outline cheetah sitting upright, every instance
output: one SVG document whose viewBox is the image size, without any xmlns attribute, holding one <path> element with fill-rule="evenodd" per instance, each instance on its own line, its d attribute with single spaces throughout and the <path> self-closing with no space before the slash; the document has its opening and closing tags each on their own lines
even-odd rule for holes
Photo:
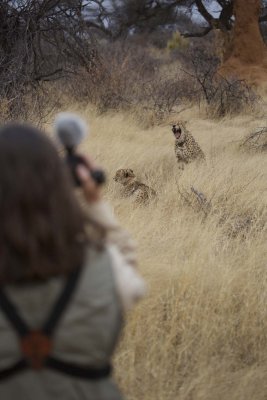
<svg viewBox="0 0 267 400">
<path fill-rule="evenodd" d="M 205 160 L 205 156 L 202 150 L 199 145 L 191 134 L 185 127 L 185 122 L 180 121 L 176 124 L 172 125 L 172 131 L 175 137 L 175 154 L 180 167 L 182 170 L 184 167 L 184 165 L 194 160 Z"/>
<path fill-rule="evenodd" d="M 119 183 L 123 186 L 123 195 L 127 197 L 133 197 L 134 202 L 138 204 L 146 204 L 152 199 L 156 197 L 156 193 L 153 189 L 146 185 L 138 181 L 137 180 L 135 175 L 132 169 L 118 169 L 113 179 Z"/>
</svg>

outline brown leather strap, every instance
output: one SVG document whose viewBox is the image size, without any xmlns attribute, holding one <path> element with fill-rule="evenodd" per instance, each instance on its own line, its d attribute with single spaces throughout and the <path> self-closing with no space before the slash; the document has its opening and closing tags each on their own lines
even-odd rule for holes
<svg viewBox="0 0 267 400">
<path fill-rule="evenodd" d="M 75 378 L 91 380 L 96 380 L 108 378 L 111 373 L 112 368 L 109 364 L 98 368 L 63 361 L 52 356 L 53 345 L 52 336 L 56 327 L 71 298 L 78 280 L 81 268 L 77 268 L 70 276 L 67 281 L 50 314 L 48 319 L 40 330 L 31 330 L 19 314 L 15 306 L 10 300 L 4 290 L 0 286 L 0 308 L 14 328 L 19 338 L 20 347 L 23 358 L 13 365 L 3 370 L 0 370 L 0 381 L 10 378 L 14 375 L 28 368 L 38 371 L 44 368 L 48 368 Z"/>
<path fill-rule="evenodd" d="M 30 367 L 35 370 L 40 370 L 45 366 L 46 360 L 52 351 L 53 345 L 51 338 L 46 335 L 40 331 L 31 331 L 29 334 L 20 339 L 20 345 L 21 351 L 23 355 L 27 361 Z"/>
</svg>

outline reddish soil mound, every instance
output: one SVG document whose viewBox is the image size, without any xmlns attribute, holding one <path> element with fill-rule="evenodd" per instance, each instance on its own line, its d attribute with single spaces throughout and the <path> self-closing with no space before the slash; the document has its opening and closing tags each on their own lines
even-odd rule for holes
<svg viewBox="0 0 267 400">
<path fill-rule="evenodd" d="M 245 79 L 250 83 L 258 85 L 266 81 L 267 84 L 267 49 L 263 41 L 260 31 L 258 22 L 260 11 L 260 0 L 235 0 L 234 7 L 235 23 L 232 42 L 228 58 L 220 68 L 219 73 L 225 76 L 236 76 L 240 78 Z"/>
</svg>

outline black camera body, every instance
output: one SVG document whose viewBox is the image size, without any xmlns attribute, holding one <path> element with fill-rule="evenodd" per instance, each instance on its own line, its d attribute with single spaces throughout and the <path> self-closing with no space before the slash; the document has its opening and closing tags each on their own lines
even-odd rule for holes
<svg viewBox="0 0 267 400">
<path fill-rule="evenodd" d="M 87 168 L 91 176 L 97 185 L 103 185 L 106 181 L 106 179 L 104 171 L 100 169 L 89 170 L 87 165 L 82 157 L 76 154 L 75 153 L 74 149 L 67 149 L 66 148 L 67 152 L 65 159 L 68 166 L 70 170 L 73 181 L 76 187 L 80 187 L 81 185 L 80 179 L 77 175 L 77 168 L 80 164 Z"/>
</svg>

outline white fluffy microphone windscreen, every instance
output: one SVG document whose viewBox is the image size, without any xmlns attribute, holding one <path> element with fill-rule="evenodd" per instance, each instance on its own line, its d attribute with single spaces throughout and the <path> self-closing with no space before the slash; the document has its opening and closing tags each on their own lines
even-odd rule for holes
<svg viewBox="0 0 267 400">
<path fill-rule="evenodd" d="M 74 148 L 79 145 L 79 144 L 89 132 L 88 126 L 86 125 L 85 121 L 75 114 L 66 112 L 58 114 L 55 120 L 54 125 L 54 130 L 57 137 L 64 147 L 69 148 Z"/>
</svg>

